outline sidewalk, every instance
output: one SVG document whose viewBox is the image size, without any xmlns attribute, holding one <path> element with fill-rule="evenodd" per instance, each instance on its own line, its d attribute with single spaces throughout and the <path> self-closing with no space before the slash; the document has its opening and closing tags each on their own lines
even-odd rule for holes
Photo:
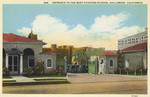
<svg viewBox="0 0 150 97">
<path fill-rule="evenodd" d="M 128 77 L 139 78 L 140 79 L 147 80 L 147 75 L 127 75 L 115 74 L 104 74 L 107 75 L 115 76 Z"/>
<path fill-rule="evenodd" d="M 3 86 L 9 86 L 13 85 L 11 86 L 16 85 L 30 85 L 45 84 L 55 84 L 68 83 L 67 78 L 68 77 L 35 77 L 31 78 L 23 76 L 10 76 L 13 78 L 3 78 Z"/>
<path fill-rule="evenodd" d="M 23 76 L 10 76 L 15 80 L 17 81 L 15 82 L 34 82 L 36 81 L 32 78 L 30 78 Z"/>
</svg>

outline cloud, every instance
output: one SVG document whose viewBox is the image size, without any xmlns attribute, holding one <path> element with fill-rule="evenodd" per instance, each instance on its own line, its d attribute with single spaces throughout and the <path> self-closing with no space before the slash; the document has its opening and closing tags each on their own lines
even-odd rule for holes
<svg viewBox="0 0 150 97">
<path fill-rule="evenodd" d="M 51 16 L 47 14 L 43 14 L 36 16 L 34 20 L 31 24 L 34 33 L 38 34 L 38 38 L 41 39 L 43 39 L 43 41 L 48 43 L 47 47 L 48 46 L 50 46 L 50 44 L 67 45 L 73 45 L 78 47 L 81 46 L 87 46 L 89 45 L 93 47 L 104 47 L 107 49 L 112 50 L 116 50 L 117 48 L 117 40 L 124 37 L 135 34 L 140 32 L 142 28 L 136 25 L 129 27 L 125 26 L 124 23 L 128 19 L 130 15 L 128 13 L 124 12 L 114 15 L 103 15 L 99 17 L 96 17 L 93 24 L 92 23 L 89 29 L 88 29 L 83 26 L 84 25 L 79 24 L 75 26 L 75 24 L 72 29 L 69 29 L 70 26 L 72 26 L 72 25 L 68 25 L 64 23 L 59 19 L 58 19 L 55 17 L 51 17 Z M 22 29 L 18 29 L 17 31 L 26 35 L 30 33 L 30 28 L 23 27 Z"/>
<path fill-rule="evenodd" d="M 55 33 L 58 32 L 56 33 L 60 32 L 64 32 L 68 30 L 68 26 L 65 24 L 61 22 L 61 20 L 55 18 L 50 16 L 50 15 L 45 14 L 41 14 L 41 15 L 36 16 L 35 21 L 34 19 L 33 23 L 31 23 L 32 26 L 34 31 L 39 34 L 39 33 L 42 34 L 44 33 L 45 34 Z"/>
<path fill-rule="evenodd" d="M 95 23 L 91 25 L 90 29 L 92 30 L 90 31 L 94 33 L 99 32 L 110 32 L 117 29 L 118 28 L 123 25 L 123 21 L 127 20 L 129 16 L 129 14 L 127 13 L 120 13 L 116 15 L 111 15 L 109 16 L 103 15 L 100 17 L 96 17 L 95 19 Z"/>
<path fill-rule="evenodd" d="M 29 28 L 24 27 L 21 29 L 16 30 L 20 33 L 21 33 L 26 36 L 31 32 L 31 29 Z"/>
</svg>

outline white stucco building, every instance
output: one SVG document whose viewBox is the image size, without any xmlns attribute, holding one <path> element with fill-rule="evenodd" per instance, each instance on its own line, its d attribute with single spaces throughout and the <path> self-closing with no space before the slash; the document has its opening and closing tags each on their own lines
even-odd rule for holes
<svg viewBox="0 0 150 97">
<path fill-rule="evenodd" d="M 56 53 L 49 51 L 42 52 L 42 47 L 47 43 L 45 43 L 41 41 L 35 40 L 25 37 L 17 35 L 10 33 L 9 34 L 3 33 L 3 68 L 4 66 L 10 70 L 10 73 L 11 75 L 22 74 L 25 67 L 30 66 L 30 67 L 34 67 L 34 63 L 37 61 L 44 61 L 44 70 L 56 69 Z"/>
</svg>

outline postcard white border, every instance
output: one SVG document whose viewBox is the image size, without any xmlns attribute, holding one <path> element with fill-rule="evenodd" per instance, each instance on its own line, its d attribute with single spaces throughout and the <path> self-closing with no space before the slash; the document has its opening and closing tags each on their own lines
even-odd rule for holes
<svg viewBox="0 0 150 97">
<path fill-rule="evenodd" d="M 150 51 L 149 53 L 150 47 L 150 39 L 149 41 L 150 35 L 149 31 L 150 23 L 150 19 L 149 21 L 150 12 L 149 14 L 150 8 L 150 0 L 1 0 L 0 3 L 0 38 L 1 36 L 0 41 L 0 65 L 1 63 L 0 68 L 0 81 L 2 82 L 2 48 L 3 44 L 2 39 L 2 30 L 3 26 L 2 22 L 3 22 L 2 16 L 3 12 L 2 8 L 2 4 L 43 4 L 47 2 L 49 3 L 47 4 L 52 4 L 52 2 L 57 2 L 55 1 L 61 2 L 59 1 L 64 2 L 62 1 L 67 2 L 67 1 L 69 2 L 73 1 L 75 2 L 79 2 L 79 1 L 83 2 L 85 1 L 92 2 L 96 1 L 97 2 L 142 2 L 143 4 L 147 4 L 148 6 L 148 11 L 147 9 L 148 13 L 147 20 L 148 25 L 147 23 L 148 31 L 148 59 L 150 59 Z M 79 94 L 51 94 L 23 94 L 2 94 L 2 84 L 1 82 L 0 84 L 0 91 L 1 95 L 0 96 L 4 96 L 6 97 L 6 96 L 10 97 L 19 96 L 24 96 L 22 97 L 29 96 L 36 96 L 34 97 L 48 96 L 46 97 L 53 96 L 62 97 L 71 96 L 73 97 L 78 96 L 83 97 L 87 96 L 89 97 L 93 96 L 100 97 L 132 97 L 131 94 L 83 94 L 85 95 Z M 147 84 L 148 82 L 147 86 L 148 94 L 132 94 L 134 95 L 138 95 L 138 97 L 150 97 L 150 88 L 149 90 L 150 86 L 150 60 L 148 60 L 148 79 Z"/>
</svg>

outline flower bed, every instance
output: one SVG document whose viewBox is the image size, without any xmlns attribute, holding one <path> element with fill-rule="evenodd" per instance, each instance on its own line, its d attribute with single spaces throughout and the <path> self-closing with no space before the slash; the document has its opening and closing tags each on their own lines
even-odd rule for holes
<svg viewBox="0 0 150 97">
<path fill-rule="evenodd" d="M 9 72 L 8 68 L 4 67 L 2 71 L 3 73 L 3 78 L 11 78 L 10 75 L 10 70 Z"/>
<path fill-rule="evenodd" d="M 34 70 L 30 67 L 29 66 L 25 68 L 23 74 L 24 76 L 33 77 L 65 77 L 66 75 L 64 72 L 63 68 L 61 67 L 60 67 L 56 70 L 57 69 L 52 69 L 48 71 L 44 71 L 44 62 L 40 61 L 39 61 L 37 62 L 36 62 L 34 66 Z"/>
<path fill-rule="evenodd" d="M 128 75 L 147 75 L 147 68 L 145 71 L 141 66 L 140 64 L 137 68 L 136 66 L 135 69 L 123 68 L 124 69 L 121 68 L 117 69 L 119 70 L 115 72 L 115 74 L 119 74 Z"/>
</svg>

